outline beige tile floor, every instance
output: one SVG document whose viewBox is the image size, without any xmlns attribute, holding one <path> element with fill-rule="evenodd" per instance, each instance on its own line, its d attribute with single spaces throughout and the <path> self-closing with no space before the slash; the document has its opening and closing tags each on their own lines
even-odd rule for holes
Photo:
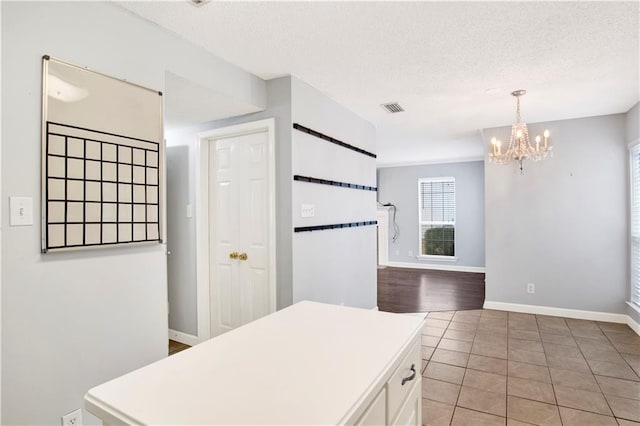
<svg viewBox="0 0 640 426">
<path fill-rule="evenodd" d="M 423 425 L 562 425 L 566 426 L 613 425 L 640 425 L 640 338 L 627 325 L 487 310 L 428 313 L 422 335 L 423 373 Z"/>
</svg>

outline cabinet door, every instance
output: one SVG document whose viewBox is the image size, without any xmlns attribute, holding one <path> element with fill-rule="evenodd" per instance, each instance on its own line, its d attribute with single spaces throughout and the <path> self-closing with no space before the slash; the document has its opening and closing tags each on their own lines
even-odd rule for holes
<svg viewBox="0 0 640 426">
<path fill-rule="evenodd" d="M 421 347 L 420 342 L 416 339 L 412 344 L 411 348 L 405 357 L 398 366 L 387 384 L 387 424 L 393 424 L 393 419 L 397 418 L 398 413 L 408 397 L 413 388 L 413 385 L 421 380 L 420 369 L 422 361 L 421 358 Z"/>
<path fill-rule="evenodd" d="M 386 420 L 386 391 L 384 387 L 369 406 L 365 412 L 356 423 L 357 426 L 377 426 L 384 425 Z"/>
<path fill-rule="evenodd" d="M 420 378 L 413 386 L 413 388 L 401 408 L 393 424 L 395 426 L 420 426 L 422 422 L 422 403 L 421 392 L 422 384 Z"/>
</svg>

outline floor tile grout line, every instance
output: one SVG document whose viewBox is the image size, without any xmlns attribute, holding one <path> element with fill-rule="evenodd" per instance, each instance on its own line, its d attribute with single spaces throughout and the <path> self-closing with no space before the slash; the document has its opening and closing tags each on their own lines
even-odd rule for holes
<svg viewBox="0 0 640 426">
<path fill-rule="evenodd" d="M 547 352 L 545 347 L 541 344 L 543 348 L 543 353 L 545 358 L 545 362 L 547 366 L 547 370 L 549 373 L 549 377 L 551 381 L 551 387 L 553 394 L 554 399 L 556 408 L 561 424 L 565 424 L 564 423 L 560 409 L 560 407 L 553 382 L 553 378 L 549 364 L 549 360 L 547 357 Z M 536 326 L 538 329 L 538 334 L 539 332 L 538 318 L 536 315 Z M 568 328 L 568 324 L 566 322 L 563 317 L 563 322 Z M 541 341 L 542 343 L 542 336 L 540 336 Z M 574 340 L 575 342 L 575 337 Z"/>
<path fill-rule="evenodd" d="M 585 360 L 591 374 L 594 378 L 602 396 L 606 403 L 613 417 L 615 417 L 615 413 L 609 402 L 604 393 L 598 381 L 595 376 L 595 374 L 592 369 L 591 365 L 588 360 L 584 353 L 582 348 L 577 340 L 576 343 L 580 352 Z M 609 342 L 609 340 L 605 333 L 601 329 L 599 325 L 594 321 L 594 323 L 602 333 L 606 337 Z M 573 339 L 575 340 L 576 335 Z M 617 352 L 617 348 L 613 347 L 615 348 Z M 573 335 L 573 332 L 570 333 Z"/>
<path fill-rule="evenodd" d="M 464 379 L 466 375 L 467 370 L 465 366 L 465 368 L 460 385 L 460 388 L 455 402 L 454 407 L 451 418 L 449 424 L 450 426 L 453 422 L 453 421 L 457 407 L 458 407 L 458 403 L 460 399 L 460 395 L 461 395 L 464 382 Z M 475 332 L 474 334 L 474 341 L 475 339 Z M 472 349 L 473 347 L 473 341 L 472 343 Z M 449 327 L 450 325 L 452 323 L 449 323 Z M 467 361 L 467 366 L 468 364 L 468 359 Z M 455 318 L 455 313 L 454 316 Z M 471 348 L 470 351 L 472 350 Z"/>
<path fill-rule="evenodd" d="M 590 373 L 596 382 L 601 395 L 604 396 L 611 413 L 612 414 L 608 415 L 579 408 L 568 407 L 559 404 L 555 391 L 555 384 L 551 375 L 549 375 L 554 396 L 555 404 L 551 404 L 533 399 L 527 398 L 517 397 L 521 399 L 553 406 L 557 407 L 556 408 L 562 425 L 563 421 L 560 413 L 560 407 L 569 409 L 593 415 L 598 415 L 614 419 L 618 419 L 605 396 L 605 395 L 600 384 L 595 377 L 595 374 L 591 368 L 591 366 L 588 362 L 582 347 L 576 344 L 576 346 L 583 359 L 587 364 Z M 508 382 L 510 377 L 508 368 L 509 362 L 509 350 L 510 346 L 508 333 L 510 329 L 508 317 L 507 318 L 507 357 L 506 361 L 507 365 L 507 371 L 506 375 L 507 387 L 505 394 L 507 409 L 504 417 L 491 413 L 471 408 L 462 407 L 458 405 L 461 393 L 464 386 L 464 379 L 466 378 L 468 369 L 482 372 L 485 370 L 478 370 L 469 367 L 469 363 L 471 355 L 480 356 L 493 359 L 502 359 L 500 358 L 485 356 L 469 352 L 463 375 L 462 380 L 455 404 L 453 406 L 452 416 L 450 420 L 450 425 L 453 421 L 453 417 L 457 407 L 476 412 L 509 419 L 508 412 Z M 452 322 L 454 322 L 455 312 L 454 315 L 448 320 L 447 327 L 442 329 L 442 333 L 438 338 L 438 342 L 434 350 L 434 354 L 436 349 L 440 348 L 440 344 L 444 338 L 444 334 L 449 330 Z M 481 315 L 478 317 L 471 345 L 472 349 L 478 338 L 479 326 L 483 311 L 481 311 Z M 540 342 L 542 346 L 546 364 L 545 368 L 550 372 L 547 349 L 542 344 L 543 343 L 542 336 L 540 336 Z M 610 345 L 613 346 L 617 353 L 620 355 L 622 354 L 612 343 L 609 337 L 602 329 L 599 324 L 596 323 L 600 331 L 602 331 Z M 581 337 L 573 335 L 570 326 L 569 329 L 569 335 L 573 340 L 576 343 L 576 337 Z M 538 334 L 540 335 L 540 330 L 538 320 L 538 316 L 535 316 L 536 320 L 536 326 Z M 447 365 L 455 367 L 460 367 L 459 365 L 443 363 Z M 537 366 L 539 365 L 524 362 L 524 364 Z M 451 350 L 450 351 L 462 353 L 466 353 L 467 352 Z M 560 317 L 566 325 L 566 318 Z M 432 359 L 427 360 L 427 365 L 432 362 Z M 627 364 L 631 367 L 627 360 L 623 357 L 625 360 L 625 364 Z M 613 377 L 615 379 L 624 380 L 626 379 Z M 631 382 L 637 382 L 632 380 L 627 380 Z M 580 373 L 579 371 L 575 371 L 576 373 Z M 460 340 L 458 339 L 450 339 L 453 340 Z M 527 379 L 530 380 L 536 381 L 533 379 Z M 624 420 L 624 417 L 619 418 Z M 573 388 L 573 386 L 569 386 L 568 387 Z M 465 340 L 460 341 L 465 342 Z"/>
<path fill-rule="evenodd" d="M 509 313 L 507 313 L 507 340 L 506 351 L 507 361 L 506 359 L 507 369 L 506 385 L 505 394 L 505 414 L 508 420 L 509 416 L 509 384 L 510 380 L 509 371 L 509 356 L 510 354 L 509 349 L 510 345 L 509 343 L 510 339 L 509 338 L 510 334 L 509 321 Z"/>
<path fill-rule="evenodd" d="M 635 369 L 632 368 L 630 363 L 629 362 L 622 354 L 618 349 L 613 342 L 609 337 L 605 331 L 601 328 L 600 323 L 599 325 L 596 321 L 596 324 L 601 331 L 614 349 L 615 349 L 618 354 L 622 358 L 624 362 L 640 380 L 640 374 L 636 373 Z"/>
<path fill-rule="evenodd" d="M 600 384 L 591 368 L 591 364 L 587 360 L 587 363 L 597 385 L 609 409 L 615 418 L 615 412 L 608 399 Z M 622 356 L 609 337 L 600 326 L 597 322 L 596 325 L 611 345 L 621 357 L 632 371 L 635 375 L 635 372 L 628 363 L 626 359 Z M 582 354 L 582 349 L 579 344 L 578 346 Z M 606 375 L 602 377 L 607 377 Z M 586 355 L 585 358 L 586 361 Z"/>
</svg>

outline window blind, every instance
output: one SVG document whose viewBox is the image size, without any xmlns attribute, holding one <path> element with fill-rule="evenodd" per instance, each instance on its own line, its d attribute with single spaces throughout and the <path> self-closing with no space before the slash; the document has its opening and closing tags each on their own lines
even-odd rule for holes
<svg viewBox="0 0 640 426">
<path fill-rule="evenodd" d="M 432 222 L 443 224 L 455 222 L 455 182 L 452 177 L 451 180 L 430 180 L 422 179 L 420 183 L 421 222 Z"/>
<path fill-rule="evenodd" d="M 421 250 L 421 255 L 432 256 L 454 256 L 455 248 L 455 221 L 456 213 L 455 190 L 455 178 L 432 178 L 419 180 L 419 227 Z"/>
<path fill-rule="evenodd" d="M 632 147 L 630 151 L 631 168 L 631 221 L 630 225 L 631 265 L 631 293 L 630 297 L 632 302 L 640 307 L 640 144 Z"/>
</svg>

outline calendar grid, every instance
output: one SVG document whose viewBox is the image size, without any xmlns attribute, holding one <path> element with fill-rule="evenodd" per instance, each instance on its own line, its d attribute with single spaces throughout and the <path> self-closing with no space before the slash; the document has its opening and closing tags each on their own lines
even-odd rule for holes
<svg viewBox="0 0 640 426">
<path fill-rule="evenodd" d="M 46 249 L 54 249 L 160 241 L 160 143 L 91 129 L 51 122 L 46 122 L 45 157 L 45 200 L 46 204 L 45 239 Z"/>
</svg>

